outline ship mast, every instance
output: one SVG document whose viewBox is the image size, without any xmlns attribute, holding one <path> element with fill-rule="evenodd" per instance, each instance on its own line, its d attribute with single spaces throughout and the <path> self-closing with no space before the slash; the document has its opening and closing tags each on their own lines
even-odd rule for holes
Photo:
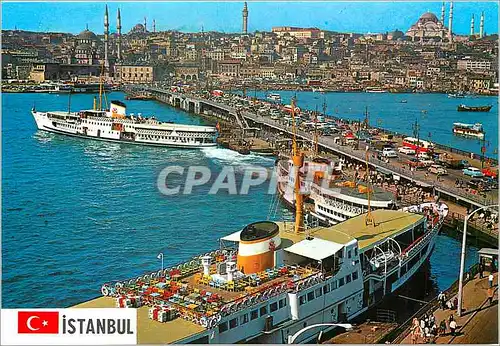
<svg viewBox="0 0 500 346">
<path fill-rule="evenodd" d="M 103 96 L 102 98 L 103 90 L 103 85 L 102 78 L 104 71 L 104 62 L 101 67 L 101 72 L 99 78 L 99 111 L 102 111 L 102 106 Z"/>
<path fill-rule="evenodd" d="M 365 225 L 370 225 L 374 226 L 375 225 L 373 217 L 371 211 L 371 200 L 370 187 L 369 166 L 368 162 L 369 158 L 369 153 L 368 149 L 369 149 L 368 145 L 366 146 L 365 155 L 366 170 L 367 186 L 367 213 L 365 216 Z"/>
<path fill-rule="evenodd" d="M 292 129 L 292 161 L 294 166 L 295 182 L 294 190 L 295 196 L 295 207 L 296 211 L 295 220 L 295 233 L 299 233 L 304 228 L 303 213 L 303 197 L 300 190 L 301 185 L 300 182 L 300 169 L 303 165 L 304 158 L 298 147 L 296 138 L 297 130 L 295 119 L 295 98 L 292 98 L 291 105 Z"/>
<path fill-rule="evenodd" d="M 318 117 L 318 112 L 316 108 L 316 112 L 314 114 L 314 127 L 313 146 L 313 153 L 314 157 L 317 157 L 318 155 L 318 142 L 319 138 L 317 129 Z"/>
</svg>

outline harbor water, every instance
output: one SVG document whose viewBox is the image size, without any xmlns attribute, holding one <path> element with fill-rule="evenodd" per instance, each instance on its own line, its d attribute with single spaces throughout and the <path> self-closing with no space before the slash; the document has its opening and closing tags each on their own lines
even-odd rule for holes
<svg viewBox="0 0 500 346">
<path fill-rule="evenodd" d="M 282 205 L 274 206 L 267 184 L 251 188 L 249 195 L 233 195 L 223 192 L 211 195 L 206 194 L 210 186 L 194 187 L 192 195 L 163 196 L 157 189 L 157 178 L 160 170 L 169 165 L 188 166 L 207 166 L 214 172 L 218 172 L 226 165 L 233 165 L 237 172 L 251 165 L 274 166 L 274 159 L 252 155 L 244 156 L 230 150 L 219 148 L 192 150 L 146 147 L 73 138 L 37 130 L 29 110 L 34 104 L 38 110 L 65 110 L 68 106 L 68 96 L 48 94 L 2 94 L 2 101 L 2 188 L 2 261 L 3 265 L 2 298 L 4 308 L 35 308 L 66 307 L 99 296 L 102 283 L 114 280 L 131 278 L 149 271 L 160 269 L 161 262 L 156 255 L 164 252 L 165 266 L 173 265 L 195 255 L 218 247 L 218 238 L 239 229 L 248 223 L 269 218 L 273 219 L 292 218 Z M 459 265 L 460 243 L 451 237 L 440 235 L 431 260 L 431 281 L 437 289 L 445 289 L 456 279 Z M 154 101 L 124 101 L 123 93 L 113 92 L 108 97 L 126 102 L 130 114 L 154 115 L 160 120 L 191 124 L 206 124 L 204 120 Z M 71 99 L 72 110 L 91 108 L 93 95 L 76 94 Z M 468 247 L 468 264 L 476 259 L 476 248 Z M 364 107 L 363 102 L 353 102 L 352 107 Z M 495 109 L 486 116 L 493 117 Z"/>
<path fill-rule="evenodd" d="M 368 93 L 362 92 L 350 93 L 328 92 L 262 91 L 255 91 L 247 89 L 246 96 L 265 99 L 269 92 L 281 94 L 281 103 L 290 104 L 291 98 L 296 95 L 298 108 L 305 109 L 323 111 L 323 104 L 326 103 L 326 114 L 334 117 L 356 121 L 365 119 L 365 111 L 368 106 L 369 122 L 371 126 L 380 127 L 395 132 L 413 136 L 415 121 L 418 121 L 420 129 L 420 138 L 424 140 L 430 140 L 446 146 L 469 152 L 481 153 L 481 144 L 478 140 L 456 136 L 452 134 L 453 123 L 458 122 L 473 124 L 482 123 L 485 133 L 486 155 L 498 159 L 498 97 L 488 96 L 479 96 L 460 98 L 450 98 L 445 94 L 413 93 L 409 94 L 387 93 Z M 472 106 L 492 105 L 490 112 L 458 112 L 457 107 L 461 104 Z"/>
</svg>

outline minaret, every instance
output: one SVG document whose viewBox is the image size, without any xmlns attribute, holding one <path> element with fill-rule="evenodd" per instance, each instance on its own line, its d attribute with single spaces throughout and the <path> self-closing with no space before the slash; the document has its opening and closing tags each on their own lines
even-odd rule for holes
<svg viewBox="0 0 500 346">
<path fill-rule="evenodd" d="M 451 2 L 450 5 L 449 21 L 448 26 L 448 34 L 449 42 L 451 43 L 453 40 L 452 33 L 453 15 L 453 2 Z"/>
<path fill-rule="evenodd" d="M 152 26 L 153 33 L 156 33 L 155 19 L 153 19 Z"/>
<path fill-rule="evenodd" d="M 481 13 L 480 24 L 480 30 L 479 37 L 482 38 L 484 37 L 484 12 Z"/>
<path fill-rule="evenodd" d="M 444 27 L 445 21 L 445 2 L 443 2 L 442 5 L 441 13 L 441 17 L 440 21 L 443 25 Z"/>
<path fill-rule="evenodd" d="M 108 9 L 107 4 L 105 8 L 104 25 L 104 50 L 105 48 L 104 55 L 104 60 L 105 72 L 108 72 L 109 64 L 108 55 L 109 35 L 109 26 Z"/>
<path fill-rule="evenodd" d="M 121 27 L 122 29 L 121 22 L 121 17 L 120 10 L 118 7 L 117 18 L 117 57 L 119 61 L 122 60 L 121 43 Z"/>
<path fill-rule="evenodd" d="M 146 34 L 147 30 L 147 21 L 145 16 L 144 18 L 144 31 Z"/>
<path fill-rule="evenodd" d="M 472 14 L 470 28 L 470 36 L 474 36 L 474 14 Z"/>
<path fill-rule="evenodd" d="M 242 12 L 243 20 L 243 33 L 246 34 L 247 34 L 248 17 L 248 13 L 247 2 L 244 2 L 244 7 Z"/>
</svg>

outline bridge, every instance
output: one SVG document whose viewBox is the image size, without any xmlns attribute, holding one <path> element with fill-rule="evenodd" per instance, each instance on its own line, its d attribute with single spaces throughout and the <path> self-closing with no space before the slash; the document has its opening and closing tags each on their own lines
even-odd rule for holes
<svg viewBox="0 0 500 346">
<path fill-rule="evenodd" d="M 240 111 L 228 105 L 219 103 L 190 94 L 185 94 L 158 88 L 149 87 L 147 88 L 157 100 L 192 113 L 207 116 L 211 116 L 227 122 L 237 123 L 240 128 L 245 129 L 266 128 L 292 136 L 292 127 L 288 126 L 270 118 L 246 111 Z M 498 202 L 497 194 L 491 194 L 485 198 L 478 195 L 473 195 L 455 187 L 449 178 L 438 181 L 426 176 L 425 172 L 419 171 L 411 171 L 391 162 L 387 163 L 375 158 L 369 161 L 370 165 L 381 172 L 394 175 L 423 187 L 434 187 L 435 193 L 448 200 L 465 203 L 469 206 L 479 207 Z M 333 137 L 319 136 L 318 145 L 324 151 L 330 152 L 340 157 L 348 158 L 363 163 L 365 162 L 365 150 L 352 148 L 338 144 Z M 297 136 L 305 141 L 313 142 L 313 134 L 297 129 Z"/>
</svg>

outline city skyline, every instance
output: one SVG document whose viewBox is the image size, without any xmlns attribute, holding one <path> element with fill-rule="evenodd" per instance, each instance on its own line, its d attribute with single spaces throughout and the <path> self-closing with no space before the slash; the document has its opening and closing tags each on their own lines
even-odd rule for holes
<svg viewBox="0 0 500 346">
<path fill-rule="evenodd" d="M 242 31 L 242 18 L 243 2 L 153 2 L 143 3 L 119 2 L 67 3 L 20 3 L 8 2 L 3 5 L 2 18 L 4 30 L 14 29 L 43 32 L 65 32 L 76 34 L 82 31 L 87 27 L 98 34 L 103 32 L 103 16 L 105 3 L 110 9 L 110 33 L 116 32 L 116 13 L 120 7 L 122 22 L 122 33 L 127 33 L 135 25 L 143 22 L 146 16 L 150 32 L 153 19 L 155 19 L 157 31 L 173 30 L 187 32 L 212 31 L 231 33 L 238 33 Z M 323 30 L 342 32 L 371 33 L 389 32 L 398 29 L 404 32 L 425 12 L 431 12 L 440 17 L 442 2 L 376 2 L 370 3 L 350 2 L 256 2 L 248 1 L 248 32 L 269 31 L 275 26 L 317 27 Z M 498 33 L 498 2 L 454 2 L 453 33 L 466 36 L 470 31 L 471 14 L 476 17 L 475 31 L 479 33 L 479 17 L 484 11 L 485 19 L 484 27 L 487 34 Z M 446 2 L 446 19 L 449 14 L 449 2 Z M 272 13 L 276 18 L 269 18 L 266 13 Z M 193 5 L 197 6 L 198 10 L 193 11 Z M 59 17 L 58 21 L 50 20 Z"/>
</svg>

